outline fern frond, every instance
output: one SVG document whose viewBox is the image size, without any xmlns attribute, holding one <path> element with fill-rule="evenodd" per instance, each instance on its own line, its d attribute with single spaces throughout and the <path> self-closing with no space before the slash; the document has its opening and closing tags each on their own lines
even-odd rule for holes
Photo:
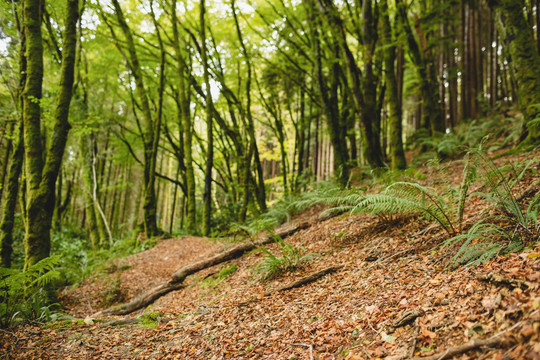
<svg viewBox="0 0 540 360">
<path fill-rule="evenodd" d="M 477 165 L 476 161 L 472 161 L 470 154 L 466 154 L 464 168 L 462 178 L 462 182 L 459 191 L 459 195 L 456 215 L 455 216 L 455 220 L 457 221 L 458 231 L 460 234 L 462 230 L 463 221 L 463 217 L 467 195 L 470 186 L 476 178 L 476 171 Z"/>
<path fill-rule="evenodd" d="M 416 183 L 404 182 L 398 182 L 391 185 L 384 191 L 401 198 L 411 200 L 411 206 L 416 206 L 418 210 L 428 215 L 438 222 L 450 235 L 454 235 L 456 232 L 452 222 L 445 208 L 447 207 L 442 199 L 436 194 L 434 190 Z"/>
</svg>

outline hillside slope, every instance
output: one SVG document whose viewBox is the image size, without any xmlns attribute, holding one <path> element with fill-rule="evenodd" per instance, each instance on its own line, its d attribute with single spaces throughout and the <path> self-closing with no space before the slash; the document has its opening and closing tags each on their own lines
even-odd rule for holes
<svg viewBox="0 0 540 360">
<path fill-rule="evenodd" d="M 312 209 L 292 219 L 291 223 L 309 222 L 309 227 L 286 239 L 287 243 L 304 249 L 312 258 L 293 271 L 266 282 L 253 278 L 253 267 L 265 256 L 258 251 L 200 272 L 186 280 L 187 287 L 161 297 L 148 309 L 120 318 L 127 320 L 111 324 L 110 319 L 59 322 L 50 326 L 24 326 L 0 333 L 0 345 L 5 359 L 127 359 L 131 358 L 164 359 L 404 359 L 413 357 L 471 359 L 540 359 L 540 247 L 529 248 L 522 252 L 498 257 L 478 267 L 460 267 L 450 272 L 445 265 L 455 249 L 442 250 L 437 246 L 448 237 L 440 227 L 417 216 L 400 217 L 386 222 L 372 215 L 344 215 L 324 221 L 316 219 L 320 209 Z M 187 237 L 162 241 L 151 250 L 112 263 L 109 273 L 96 274 L 77 288 L 65 291 L 61 298 L 68 312 L 79 319 L 113 303 L 123 302 L 163 281 L 182 266 L 232 245 L 202 238 Z M 425 185 L 438 186 L 434 174 L 447 173 L 455 184 L 459 184 L 462 164 L 456 162 L 425 169 Z M 338 271 L 295 289 L 265 294 L 278 287 L 334 265 L 342 266 Z M 516 194 L 522 193 L 540 178 L 537 154 L 529 155 L 536 159 L 531 169 L 514 190 Z M 474 219 L 490 211 L 486 203 L 475 197 L 466 204 L 465 219 Z M 461 347 L 474 339 L 490 339 L 485 346 Z M 274 254 L 280 254 L 280 246 L 273 244 L 267 247 Z M 444 353 L 455 346 L 460 352 L 454 355 Z M 523 157 L 498 160 L 503 164 Z M 142 322 L 130 322 L 142 314 Z"/>
</svg>

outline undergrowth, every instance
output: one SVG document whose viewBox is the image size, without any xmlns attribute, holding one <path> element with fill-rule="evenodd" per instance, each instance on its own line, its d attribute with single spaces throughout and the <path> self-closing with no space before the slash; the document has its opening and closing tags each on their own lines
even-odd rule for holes
<svg viewBox="0 0 540 360">
<path fill-rule="evenodd" d="M 492 140 L 486 150 L 489 152 L 495 151 L 517 143 L 522 133 L 524 119 L 520 117 L 503 116 L 498 112 L 485 118 L 465 121 L 450 129 L 446 133 L 439 136 L 433 136 L 425 129 L 418 130 L 411 138 L 408 147 L 414 150 L 423 149 L 414 159 L 414 164 L 419 164 L 429 162 L 437 162 L 449 159 L 456 159 L 468 152 L 468 149 L 477 147 L 484 142 L 485 137 L 489 135 Z"/>
<path fill-rule="evenodd" d="M 5 328 L 24 322 L 31 322 L 40 323 L 59 320 L 62 316 L 54 311 L 59 308 L 59 304 L 54 303 L 50 304 L 50 288 L 56 280 L 60 278 L 60 273 L 57 268 L 60 262 L 58 255 L 41 260 L 24 271 L 14 269 L 0 268 L 0 327 Z"/>
<path fill-rule="evenodd" d="M 12 268 L 0 268 L 0 327 L 8 327 L 21 323 L 29 323 L 36 322 L 41 323 L 55 321 L 67 317 L 60 312 L 60 305 L 54 302 L 54 294 L 55 290 L 66 286 L 77 285 L 91 274 L 100 271 L 105 270 L 106 264 L 111 259 L 130 255 L 147 249 L 153 246 L 156 242 L 151 240 L 141 242 L 134 238 L 117 239 L 111 247 L 93 250 L 84 232 L 76 228 L 62 225 L 57 229 L 51 232 L 51 250 L 52 256 L 43 260 L 22 272 L 24 257 L 24 249 L 22 245 L 22 235 L 16 226 Z"/>
<path fill-rule="evenodd" d="M 252 252 L 262 252 L 265 258 L 261 261 L 253 266 L 253 275 L 264 281 L 270 280 L 285 272 L 291 271 L 297 269 L 300 265 L 313 258 L 313 254 L 305 254 L 305 249 L 301 247 L 295 247 L 285 242 L 281 237 L 274 235 L 275 242 L 280 245 L 281 256 L 274 255 L 268 248 L 264 247 L 257 248 Z"/>
</svg>

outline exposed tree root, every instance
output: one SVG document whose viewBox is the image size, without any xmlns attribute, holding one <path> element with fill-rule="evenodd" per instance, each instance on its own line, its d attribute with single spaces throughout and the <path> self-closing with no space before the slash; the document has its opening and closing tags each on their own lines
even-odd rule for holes
<svg viewBox="0 0 540 360">
<path fill-rule="evenodd" d="M 335 272 L 344 267 L 342 266 L 332 266 L 334 267 L 329 267 L 309 275 L 292 282 L 284 285 L 275 289 L 270 292 L 264 294 L 267 296 L 273 293 L 287 290 L 300 287 L 304 285 L 308 284 L 317 280 L 328 274 Z"/>
<path fill-rule="evenodd" d="M 290 289 L 297 288 L 302 286 L 313 282 L 323 277 L 328 274 L 333 273 L 343 268 L 343 264 L 339 266 L 332 266 L 311 274 L 272 290 L 264 293 L 264 297 L 269 296 L 274 293 L 285 291 Z M 238 306 L 244 306 L 256 302 L 259 298 L 253 298 L 246 301 L 239 303 Z"/>
<path fill-rule="evenodd" d="M 486 339 L 474 339 L 465 344 L 458 346 L 452 347 L 443 352 L 431 356 L 423 357 L 415 357 L 411 360 L 440 360 L 447 359 L 452 357 L 484 346 L 489 347 L 499 346 L 503 344 L 505 340 L 504 336 L 499 335 Z"/>
<path fill-rule="evenodd" d="M 321 222 L 334 218 L 343 214 L 347 212 L 343 210 L 329 209 L 327 209 L 319 214 L 317 220 L 319 222 Z"/>
<path fill-rule="evenodd" d="M 529 288 L 529 284 L 523 280 L 510 278 L 500 274 L 493 273 L 489 273 L 478 276 L 478 279 L 482 281 L 492 283 L 499 286 L 505 286 L 511 289 L 518 288 Z"/>
<path fill-rule="evenodd" d="M 135 324 L 142 322 L 142 320 L 137 318 L 126 318 L 128 319 L 124 319 L 112 320 L 107 322 L 99 325 L 99 327 L 117 326 L 121 326 Z"/>
<path fill-rule="evenodd" d="M 425 313 L 423 309 L 419 308 L 418 309 L 414 309 L 406 312 L 397 320 L 392 324 L 389 326 L 389 330 L 394 331 L 398 328 L 406 325 L 411 323 L 417 319 L 419 317 L 423 316 Z"/>
<path fill-rule="evenodd" d="M 140 296 L 125 304 L 109 308 L 92 315 L 93 318 L 105 315 L 125 315 L 154 303 L 154 301 L 170 292 L 185 287 L 183 283 L 187 276 L 191 275 L 203 270 L 230 260 L 240 257 L 247 252 L 274 241 L 274 237 L 270 234 L 257 241 L 245 242 L 226 250 L 211 257 L 194 263 L 189 264 L 176 271 L 172 276 L 170 280 L 157 286 Z M 306 222 L 299 225 L 287 227 L 280 230 L 275 233 L 278 237 L 285 238 L 292 235 L 298 231 L 309 226 Z"/>
</svg>

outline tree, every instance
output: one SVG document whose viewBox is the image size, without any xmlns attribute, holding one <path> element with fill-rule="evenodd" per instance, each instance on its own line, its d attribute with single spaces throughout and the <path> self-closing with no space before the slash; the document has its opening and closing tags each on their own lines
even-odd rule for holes
<svg viewBox="0 0 540 360">
<path fill-rule="evenodd" d="M 149 95 L 145 87 L 143 75 L 134 41 L 132 32 L 127 22 L 122 9 L 118 1 L 112 0 L 118 23 L 125 38 L 125 43 L 127 47 L 127 54 L 125 58 L 136 85 L 136 93 L 144 120 L 141 128 L 144 148 L 144 201 L 143 205 L 144 213 L 144 228 L 146 236 L 150 238 L 160 233 L 157 224 L 157 204 L 155 190 L 155 159 L 157 155 L 156 151 L 160 128 L 155 125 L 152 116 L 149 101 Z M 115 34 L 112 27 L 109 28 L 119 50 L 123 52 L 121 43 Z M 160 122 L 159 115 L 156 123 Z M 105 15 L 101 17 L 107 21 Z"/>
<path fill-rule="evenodd" d="M 182 52 L 178 27 L 179 20 L 176 14 L 177 10 L 177 0 L 172 0 L 171 11 L 172 16 L 173 40 L 173 45 L 176 56 L 177 74 L 178 78 L 177 93 L 181 131 L 181 145 L 183 162 L 179 163 L 185 168 L 185 178 L 186 196 L 186 227 L 189 232 L 194 233 L 196 226 L 196 187 L 193 163 L 192 146 L 192 125 L 190 113 L 189 89 L 186 85 L 189 81 L 187 72 L 186 59 L 182 56 Z"/>
<path fill-rule="evenodd" d="M 528 25 L 523 13 L 524 3 L 522 0 L 490 0 L 489 4 L 495 11 L 498 21 L 499 33 L 508 47 L 512 62 L 512 66 L 515 72 L 518 96 L 518 101 L 526 121 L 528 133 L 524 141 L 520 144 L 520 148 L 525 149 L 531 148 L 540 143 L 540 57 L 535 46 L 534 39 Z"/>
<path fill-rule="evenodd" d="M 74 80 L 74 73 L 77 38 L 76 26 L 79 16 L 79 9 L 78 0 L 67 0 L 59 88 L 55 107 L 53 136 L 47 149 L 44 162 L 43 158 L 41 136 L 41 115 L 40 102 L 42 95 L 43 67 L 43 51 L 41 31 L 41 2 L 34 0 L 25 0 L 24 5 L 24 27 L 26 42 L 27 76 L 23 96 L 23 109 L 24 137 L 27 184 L 27 222 L 25 238 L 25 247 L 26 251 L 25 264 L 25 269 L 50 255 L 50 231 L 55 202 L 55 186 L 61 164 L 70 126 L 68 119 Z"/>
<path fill-rule="evenodd" d="M 438 136 L 444 132 L 444 124 L 441 111 L 439 94 L 437 82 L 435 65 L 431 51 L 426 45 L 421 45 L 426 43 L 417 40 L 409 22 L 406 6 L 401 0 L 397 0 L 397 4 L 398 12 L 407 40 L 409 52 L 416 71 L 418 80 L 420 84 L 420 93 L 422 101 L 422 116 L 421 127 L 431 130 L 431 136 Z"/>
<path fill-rule="evenodd" d="M 212 190 L 212 176 L 214 156 L 213 135 L 213 110 L 211 88 L 210 86 L 207 53 L 205 19 L 205 0 L 200 0 L 200 18 L 201 50 L 204 82 L 206 89 L 205 107 L 207 139 L 207 150 L 206 165 L 204 181 L 203 204 L 204 204 L 203 213 L 203 234 L 207 236 L 210 234 L 211 228 L 212 200 L 211 196 Z"/>
<path fill-rule="evenodd" d="M 392 35 L 392 29 L 390 23 L 389 10 L 387 0 L 382 0 L 380 4 L 381 9 L 382 29 L 383 45 L 385 50 L 383 56 L 384 58 L 387 101 L 389 109 L 390 156 L 392 169 L 402 169 L 406 168 L 406 162 L 404 154 L 402 135 L 402 116 L 401 99 L 398 98 L 398 87 L 395 70 L 396 50 L 395 40 Z"/>
</svg>

